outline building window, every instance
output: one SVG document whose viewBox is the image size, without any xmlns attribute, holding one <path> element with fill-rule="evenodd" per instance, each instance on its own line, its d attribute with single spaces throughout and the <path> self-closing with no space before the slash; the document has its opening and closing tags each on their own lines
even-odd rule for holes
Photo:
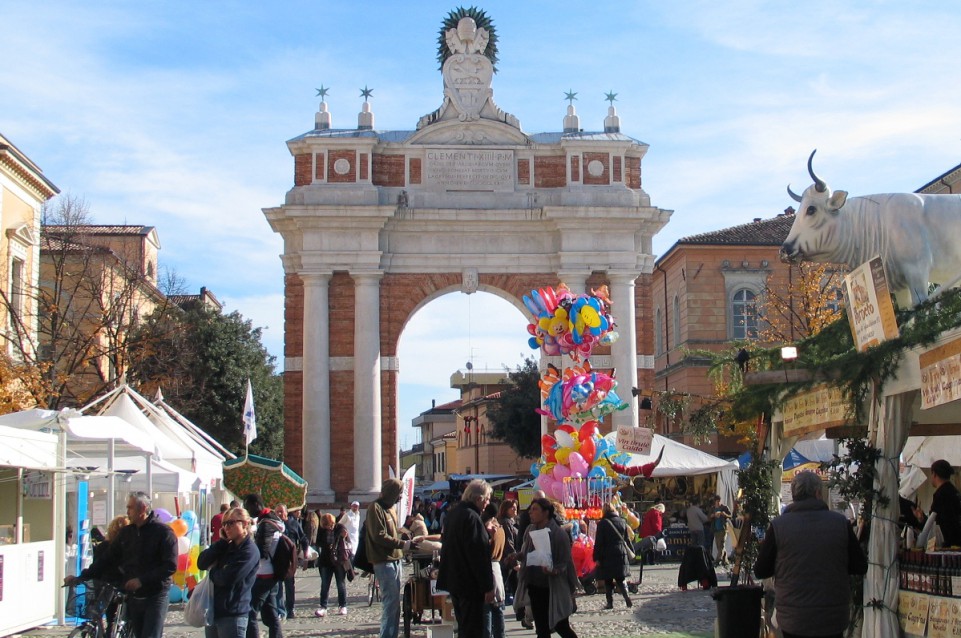
<svg viewBox="0 0 961 638">
<path fill-rule="evenodd" d="M 743 340 L 756 339 L 758 335 L 758 317 L 755 293 L 749 289 L 742 288 L 736 291 L 732 298 L 731 310 L 732 326 L 732 338 L 736 340 Z"/>
<path fill-rule="evenodd" d="M 23 315 L 24 301 L 24 278 L 25 264 L 23 260 L 14 257 L 11 261 L 10 302 L 11 325 L 15 325 Z"/>
<path fill-rule="evenodd" d="M 680 305 L 678 296 L 675 296 L 673 300 L 673 344 L 675 348 L 680 347 Z"/>
<path fill-rule="evenodd" d="M 661 309 L 657 309 L 655 317 L 655 355 L 662 355 L 664 351 L 663 344 L 663 318 Z"/>
</svg>

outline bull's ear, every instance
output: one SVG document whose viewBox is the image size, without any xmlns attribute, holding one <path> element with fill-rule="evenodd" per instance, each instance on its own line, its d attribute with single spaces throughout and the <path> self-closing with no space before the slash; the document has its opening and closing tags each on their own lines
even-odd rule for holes
<svg viewBox="0 0 961 638">
<path fill-rule="evenodd" d="M 842 190 L 838 190 L 833 192 L 828 202 L 828 208 L 833 211 L 837 211 L 845 204 L 848 193 Z"/>
</svg>

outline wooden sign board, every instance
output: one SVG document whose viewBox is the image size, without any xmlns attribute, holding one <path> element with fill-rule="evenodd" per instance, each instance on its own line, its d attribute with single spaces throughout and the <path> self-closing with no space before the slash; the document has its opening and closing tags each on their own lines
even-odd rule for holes
<svg viewBox="0 0 961 638">
<path fill-rule="evenodd" d="M 848 404 L 844 399 L 842 392 L 837 386 L 818 386 L 811 391 L 801 394 L 786 401 L 782 409 L 783 419 L 783 436 L 797 436 L 845 424 L 847 422 Z"/>
</svg>

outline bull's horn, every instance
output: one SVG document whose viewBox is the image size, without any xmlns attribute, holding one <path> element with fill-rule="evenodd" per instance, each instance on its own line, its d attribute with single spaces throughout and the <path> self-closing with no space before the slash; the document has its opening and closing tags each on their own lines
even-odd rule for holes
<svg viewBox="0 0 961 638">
<path fill-rule="evenodd" d="M 802 201 L 802 197 L 798 195 L 791 190 L 790 185 L 787 186 L 787 191 L 790 197 L 795 201 L 799 203 Z"/>
<path fill-rule="evenodd" d="M 818 192 L 825 192 L 826 188 L 827 188 L 826 183 L 822 180 L 814 173 L 812 165 L 813 158 L 816 152 L 816 149 L 814 149 L 809 157 L 807 165 L 809 173 L 812 179 L 815 183 L 815 187 Z"/>
</svg>

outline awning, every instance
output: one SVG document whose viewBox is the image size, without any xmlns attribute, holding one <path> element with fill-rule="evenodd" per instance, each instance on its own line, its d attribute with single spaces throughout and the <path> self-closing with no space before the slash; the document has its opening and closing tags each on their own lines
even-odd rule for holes
<svg viewBox="0 0 961 638">
<path fill-rule="evenodd" d="M 0 426 L 0 466 L 15 467 L 30 469 L 54 469 L 57 465 L 57 436 L 52 434 Z"/>
</svg>

